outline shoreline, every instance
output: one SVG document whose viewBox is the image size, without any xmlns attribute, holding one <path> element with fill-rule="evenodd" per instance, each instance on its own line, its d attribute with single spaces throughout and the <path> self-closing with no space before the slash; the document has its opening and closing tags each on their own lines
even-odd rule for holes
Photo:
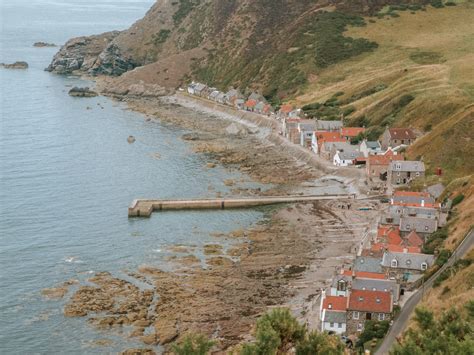
<svg viewBox="0 0 474 355">
<path fill-rule="evenodd" d="M 195 262 L 195 256 L 178 254 L 173 262 L 181 266 L 174 272 L 166 272 L 144 265 L 134 274 L 136 278 L 153 285 L 154 303 L 150 301 L 150 295 L 140 296 L 140 291 L 109 274 L 100 273 L 90 280 L 100 287 L 90 295 L 88 286 L 81 286 L 68 302 L 65 311 L 66 316 L 89 316 L 89 322 L 99 328 L 130 324 L 134 326 L 131 336 L 140 338 L 145 345 L 166 345 L 189 332 L 202 332 L 217 339 L 222 352 L 247 339 L 257 317 L 270 308 L 278 306 L 289 307 L 298 318 L 312 329 L 318 328 L 317 320 L 319 289 L 325 286 L 342 260 L 348 262 L 355 256 L 354 252 L 378 214 L 376 210 L 368 212 L 341 210 L 335 201 L 314 203 L 298 203 L 272 209 L 266 223 L 246 231 L 236 231 L 229 236 L 239 240 L 229 256 L 216 251 L 206 255 L 207 268 L 203 269 Z M 238 169 L 255 181 L 271 185 L 267 191 L 238 191 L 239 194 L 266 195 L 300 193 L 314 189 L 344 189 L 348 186 L 354 193 L 361 194 L 357 170 L 344 169 L 343 177 L 338 174 L 340 169 L 332 168 L 303 148 L 293 145 L 277 134 L 278 122 L 246 112 L 231 111 L 226 107 L 210 107 L 201 101 L 178 95 L 161 98 L 122 98 L 129 108 L 161 122 L 190 130 L 182 138 L 189 141 L 195 153 L 205 154 L 210 160 L 231 169 Z M 113 309 L 122 306 L 112 295 L 121 289 L 128 301 L 142 299 L 141 312 L 127 312 L 126 319 Z M 90 318 L 90 313 L 98 310 L 90 304 L 98 304 L 102 314 Z M 112 308 L 100 307 L 101 300 L 105 297 Z M 354 207 L 368 202 L 354 201 Z"/>
</svg>

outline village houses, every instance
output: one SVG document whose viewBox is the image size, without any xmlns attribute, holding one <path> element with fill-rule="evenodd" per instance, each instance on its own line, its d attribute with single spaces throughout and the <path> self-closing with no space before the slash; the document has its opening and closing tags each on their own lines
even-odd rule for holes
<svg viewBox="0 0 474 355">
<path fill-rule="evenodd" d="M 367 139 L 364 139 L 360 145 L 360 150 L 366 159 L 367 158 L 372 155 L 382 155 L 383 153 L 381 145 L 379 141 L 367 141 Z"/>
<path fill-rule="evenodd" d="M 393 311 L 393 300 L 392 293 L 388 292 L 367 290 L 351 290 L 349 297 L 347 312 L 347 323 L 346 325 L 348 334 L 354 334 L 363 331 L 365 323 L 365 321 L 370 320 L 382 321 L 386 320 L 389 321 L 392 319 Z"/>
<path fill-rule="evenodd" d="M 416 139 L 416 134 L 409 128 L 388 128 L 388 126 L 382 135 L 381 140 L 382 148 L 385 150 L 390 147 L 392 148 L 400 146 L 410 146 Z"/>
<path fill-rule="evenodd" d="M 393 185 L 397 185 L 410 183 L 412 180 L 425 176 L 425 166 L 423 162 L 419 161 L 391 161 L 389 165 L 388 174 L 388 181 Z"/>
</svg>

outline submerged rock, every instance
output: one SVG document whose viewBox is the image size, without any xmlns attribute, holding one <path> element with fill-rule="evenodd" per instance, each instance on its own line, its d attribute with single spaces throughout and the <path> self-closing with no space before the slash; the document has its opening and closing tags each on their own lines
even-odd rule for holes
<svg viewBox="0 0 474 355">
<path fill-rule="evenodd" d="M 49 43 L 40 41 L 41 42 L 36 42 L 32 45 L 35 47 L 40 47 L 38 48 L 45 47 L 57 47 L 57 45 L 53 43 Z"/>
<path fill-rule="evenodd" d="M 3 67 L 7 69 L 27 69 L 29 66 L 27 62 L 23 61 L 17 61 L 11 64 L 0 63 L 0 67 Z"/>
<path fill-rule="evenodd" d="M 69 91 L 69 95 L 71 96 L 78 97 L 93 97 L 98 96 L 97 92 L 96 92 L 92 90 L 87 87 L 82 88 L 78 87 L 74 87 Z"/>
<path fill-rule="evenodd" d="M 133 144 L 136 140 L 136 139 L 135 137 L 131 135 L 131 137 L 130 135 L 127 139 L 127 141 L 129 144 Z"/>
</svg>

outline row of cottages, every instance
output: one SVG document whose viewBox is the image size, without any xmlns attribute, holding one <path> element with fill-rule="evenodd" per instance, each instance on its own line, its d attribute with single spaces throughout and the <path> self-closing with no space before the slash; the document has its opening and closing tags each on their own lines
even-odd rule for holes
<svg viewBox="0 0 474 355">
<path fill-rule="evenodd" d="M 238 90 L 233 88 L 226 92 L 222 92 L 214 88 L 209 87 L 205 84 L 192 82 L 192 83 L 188 85 L 187 92 L 192 95 L 206 98 L 215 102 L 233 107 L 239 110 L 243 110 L 269 116 L 275 113 L 273 108 L 261 94 L 253 93 L 246 99 L 244 95 Z"/>
<path fill-rule="evenodd" d="M 355 127 L 343 127 L 341 121 L 325 121 L 328 122 L 340 122 L 339 129 L 335 130 L 336 124 L 328 125 L 329 130 L 322 130 L 320 129 L 312 132 L 311 141 L 311 149 L 313 152 L 330 161 L 336 166 L 343 167 L 356 164 L 365 160 L 365 155 L 361 148 L 362 144 L 358 145 L 351 144 L 351 141 L 365 131 L 365 128 Z M 369 149 L 368 146 L 372 146 L 377 149 L 376 145 L 367 144 L 367 141 L 363 141 L 365 151 L 368 153 Z"/>
<path fill-rule="evenodd" d="M 343 269 L 338 271 L 327 289 L 323 290 L 319 313 L 321 321 L 320 325 L 321 331 L 329 331 L 341 334 L 356 335 L 363 331 L 366 320 L 387 321 L 393 320 L 393 314 L 394 305 L 398 305 L 405 292 L 418 286 L 426 270 L 433 266 L 435 259 L 433 255 L 421 253 L 426 237 L 423 233 L 419 233 L 415 230 L 404 231 L 400 226 L 389 224 L 380 224 L 376 235 L 368 248 L 361 251 L 349 269 Z M 434 198 L 427 193 L 397 192 L 392 196 L 390 208 L 394 207 L 400 209 L 399 213 L 403 213 L 403 209 L 413 212 L 409 208 L 427 208 L 432 210 L 423 213 L 434 213 L 439 207 Z"/>
<path fill-rule="evenodd" d="M 434 198 L 427 192 L 398 191 L 393 194 L 388 211 L 383 214 L 381 218 L 381 223 L 386 225 L 397 226 L 403 236 L 407 236 L 414 232 L 421 236 L 425 241 L 430 234 L 437 231 L 441 227 L 446 226 L 448 213 L 442 209 L 440 204 L 436 202 Z"/>
</svg>

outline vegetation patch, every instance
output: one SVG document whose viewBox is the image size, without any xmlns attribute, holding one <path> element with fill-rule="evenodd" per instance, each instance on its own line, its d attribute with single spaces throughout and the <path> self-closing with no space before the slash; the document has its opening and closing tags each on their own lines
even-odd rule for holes
<svg viewBox="0 0 474 355">
<path fill-rule="evenodd" d="M 200 4 L 201 0 L 178 0 L 177 5 L 179 6 L 178 7 L 177 11 L 173 14 L 173 18 L 175 25 L 179 25 L 183 20 L 194 8 Z"/>
<path fill-rule="evenodd" d="M 410 59 L 416 63 L 421 65 L 436 64 L 440 64 L 445 62 L 446 60 L 441 53 L 429 51 L 421 51 L 410 54 Z"/>
<path fill-rule="evenodd" d="M 166 29 L 163 29 L 159 31 L 159 32 L 152 35 L 152 40 L 153 44 L 158 45 L 164 43 L 169 37 L 171 33 L 171 31 Z"/>
<path fill-rule="evenodd" d="M 463 305 L 467 312 L 461 312 L 454 308 L 449 309 L 441 314 L 437 320 L 432 312 L 424 308 L 416 308 L 415 315 L 416 329 L 410 328 L 405 334 L 401 344 L 396 344 L 391 353 L 395 355 L 410 354 L 471 354 L 474 347 L 474 341 L 472 337 L 472 323 L 474 320 L 474 301 L 472 300 Z"/>
<path fill-rule="evenodd" d="M 433 287 L 438 287 L 446 280 L 452 275 L 453 275 L 461 270 L 466 268 L 472 264 L 472 260 L 468 259 L 461 259 L 457 261 L 456 261 L 453 266 L 450 267 L 445 270 L 437 277 L 433 283 Z"/>
</svg>

